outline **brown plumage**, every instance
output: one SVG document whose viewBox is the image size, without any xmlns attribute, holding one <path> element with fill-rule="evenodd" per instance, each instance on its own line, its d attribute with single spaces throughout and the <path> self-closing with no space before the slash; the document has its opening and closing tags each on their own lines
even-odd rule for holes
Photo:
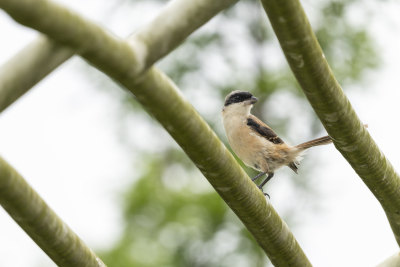
<svg viewBox="0 0 400 267">
<path fill-rule="evenodd" d="M 324 145 L 332 143 L 332 140 L 330 136 L 325 136 L 303 143 L 302 143 L 296 146 L 297 148 L 302 149 L 307 149 L 315 146 Z"/>
<path fill-rule="evenodd" d="M 297 173 L 299 162 L 304 151 L 310 147 L 328 144 L 332 142 L 331 138 L 328 136 L 321 137 L 295 146 L 291 146 L 287 144 L 266 124 L 250 113 L 253 104 L 257 102 L 257 98 L 248 92 L 234 91 L 229 94 L 226 98 L 222 114 L 225 131 L 229 142 L 233 150 L 240 159 L 248 166 L 256 170 L 262 172 L 253 179 L 253 181 L 265 174 L 269 176 L 259 185 L 260 189 L 268 180 L 272 178 L 274 171 L 283 166 L 287 166 Z"/>
</svg>

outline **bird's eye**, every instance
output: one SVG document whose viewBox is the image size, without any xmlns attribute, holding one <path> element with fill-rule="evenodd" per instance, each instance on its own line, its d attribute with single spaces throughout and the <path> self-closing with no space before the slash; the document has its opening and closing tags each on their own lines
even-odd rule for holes
<svg viewBox="0 0 400 267">
<path fill-rule="evenodd" d="M 230 96 L 225 102 L 225 106 L 227 106 L 231 104 L 238 103 L 245 101 L 252 98 L 254 96 L 251 93 L 247 92 L 239 92 Z"/>
</svg>

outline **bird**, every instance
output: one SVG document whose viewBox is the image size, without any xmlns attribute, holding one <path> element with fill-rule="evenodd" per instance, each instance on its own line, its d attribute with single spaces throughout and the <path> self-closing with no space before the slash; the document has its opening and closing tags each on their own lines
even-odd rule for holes
<svg viewBox="0 0 400 267">
<path fill-rule="evenodd" d="M 249 167 L 259 172 L 259 174 L 252 178 L 253 183 L 262 176 L 267 175 L 265 179 L 257 187 L 268 197 L 270 196 L 263 191 L 263 186 L 273 177 L 276 170 L 286 165 L 297 174 L 299 162 L 301 161 L 303 152 L 312 147 L 333 143 L 331 137 L 327 135 L 316 139 L 293 146 L 286 143 L 265 123 L 255 116 L 250 113 L 253 105 L 259 100 L 249 92 L 237 90 L 231 92 L 226 96 L 222 113 L 223 124 L 228 141 L 232 149 L 239 158 Z"/>
</svg>

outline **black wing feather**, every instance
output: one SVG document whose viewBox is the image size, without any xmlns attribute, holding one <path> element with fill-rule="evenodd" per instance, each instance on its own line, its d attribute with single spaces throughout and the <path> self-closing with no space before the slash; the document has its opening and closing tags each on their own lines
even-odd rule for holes
<svg viewBox="0 0 400 267">
<path fill-rule="evenodd" d="M 298 171 L 298 168 L 295 162 L 292 162 L 287 165 L 287 166 L 293 170 L 297 175 Z"/>
<path fill-rule="evenodd" d="M 263 137 L 264 137 L 269 141 L 275 144 L 280 144 L 284 143 L 284 141 L 278 137 L 276 133 L 270 128 L 265 126 L 263 126 L 258 122 L 255 120 L 251 118 L 248 118 L 247 121 L 247 125 Z"/>
</svg>

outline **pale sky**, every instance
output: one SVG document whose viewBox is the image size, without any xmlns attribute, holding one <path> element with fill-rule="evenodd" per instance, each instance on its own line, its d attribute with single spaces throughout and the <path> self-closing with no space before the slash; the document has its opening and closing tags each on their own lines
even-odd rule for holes
<svg viewBox="0 0 400 267">
<path fill-rule="evenodd" d="M 118 237 L 120 226 L 120 193 L 129 184 L 130 162 L 129 153 L 117 140 L 114 120 L 118 107 L 115 99 L 111 99 L 109 94 L 97 90 L 93 84 L 76 74 L 79 59 L 75 57 L 59 68 L 22 98 L 0 115 L 0 155 L 15 167 L 57 213 L 91 248 L 103 248 Z M 313 173 L 319 180 L 318 185 L 322 196 L 318 197 L 322 211 L 304 214 L 301 227 L 294 230 L 294 234 L 312 263 L 316 266 L 374 266 L 396 252 L 398 248 L 381 206 L 349 165 L 333 147 L 326 146 L 309 152 L 319 155 L 322 166 L 317 166 Z M 369 25 L 378 45 L 378 51 L 383 59 L 382 68 L 370 72 L 363 88 L 354 90 L 348 96 L 360 118 L 369 125 L 369 132 L 396 169 L 400 169 L 399 115 L 400 83 L 400 26 L 399 5 L 393 1 L 383 1 L 376 8 Z M 27 266 L 54 265 L 48 258 L 8 215 L 4 210 L 0 208 L 0 266 L 23 267 Z M 108 1 L 66 1 L 62 1 L 89 18 L 101 21 L 121 36 L 127 35 L 154 15 L 158 9 L 147 7 L 133 15 L 123 11 L 105 23 L 102 19 L 112 6 Z M 20 26 L 0 10 L 0 30 L 3 37 L 0 43 L 0 65 L 36 36 L 35 32 Z M 285 182 L 277 179 L 271 181 L 274 191 L 273 205 L 279 212 L 286 204 Z"/>
</svg>

